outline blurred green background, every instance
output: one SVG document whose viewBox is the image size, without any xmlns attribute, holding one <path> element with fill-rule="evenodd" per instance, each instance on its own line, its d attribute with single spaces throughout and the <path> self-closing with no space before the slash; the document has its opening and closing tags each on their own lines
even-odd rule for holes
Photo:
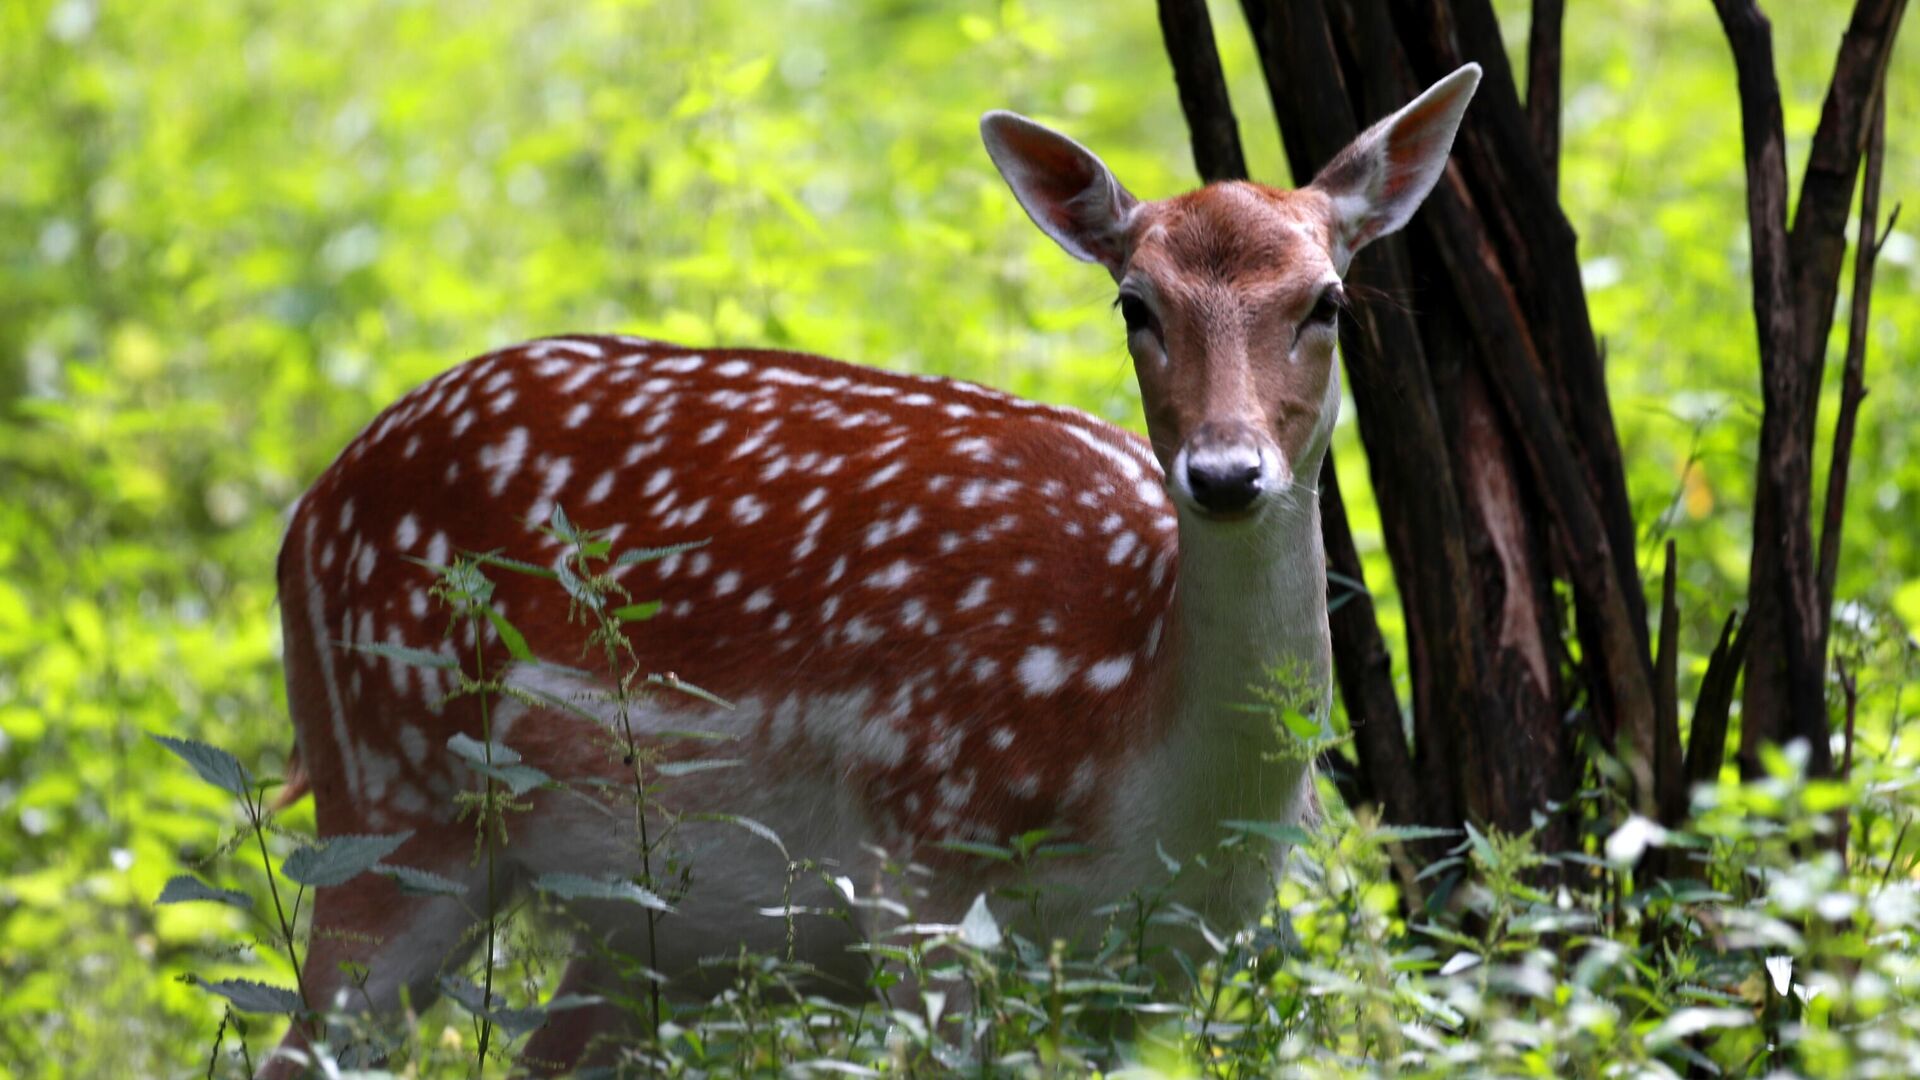
<svg viewBox="0 0 1920 1080">
<path fill-rule="evenodd" d="M 141 736 L 157 729 L 215 742 L 270 773 L 289 742 L 279 682 L 273 567 L 285 507 L 379 408 L 413 384 L 469 356 L 534 334 L 592 330 L 813 351 L 870 364 L 970 378 L 1138 426 L 1131 376 L 1104 275 L 1059 253 L 1026 222 L 977 147 L 977 114 L 1008 106 L 1064 128 L 1100 152 L 1136 194 L 1168 196 L 1197 182 L 1150 1 L 546 0 L 525 3 L 8 0 L 0 12 L 0 1070 L 25 1076 L 182 1074 L 203 1056 L 221 1010 L 173 974 L 251 965 L 224 907 L 152 907 L 162 884 L 231 821 L 231 808 Z M 1759 391 L 1748 289 L 1743 177 L 1732 64 L 1709 3 L 1610 0 L 1568 5 L 1563 197 L 1577 231 L 1650 571 L 1660 535 L 1679 539 L 1690 663 L 1743 595 Z M 1911 360 L 1920 335 L 1920 252 L 1910 223 L 1884 249 L 1839 591 L 1852 632 L 1880 642 L 1864 672 L 1870 753 L 1896 737 L 1908 628 L 1920 623 L 1920 468 L 1907 437 L 1920 400 Z M 1773 2 L 1792 173 L 1797 177 L 1849 6 L 1842 0 Z M 1213 11 L 1254 175 L 1290 183 L 1238 5 L 1219 1 Z M 1920 197 L 1920 32 L 1909 26 L 1891 74 L 1886 202 Z M 1343 483 L 1390 633 L 1398 617 L 1351 417 L 1338 434 Z M 1510 48 L 1525 47 L 1525 2 L 1501 2 Z M 1831 370 L 1822 428 L 1831 424 L 1838 372 Z"/>
</svg>

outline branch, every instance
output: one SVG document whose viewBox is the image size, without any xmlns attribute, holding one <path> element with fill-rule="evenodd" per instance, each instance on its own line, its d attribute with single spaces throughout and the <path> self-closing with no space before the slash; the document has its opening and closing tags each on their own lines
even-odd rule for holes
<svg viewBox="0 0 1920 1080">
<path fill-rule="evenodd" d="M 1205 0 L 1159 0 L 1158 7 L 1161 28 L 1190 134 L 1196 165 L 1203 180 L 1209 183 L 1225 180 L 1246 179 L 1248 174 Z"/>
<path fill-rule="evenodd" d="M 1677 565 L 1674 540 L 1668 539 L 1665 545 L 1665 568 L 1663 577 L 1658 650 L 1655 665 L 1655 760 L 1654 777 L 1660 822 L 1677 828 L 1686 810 L 1685 762 L 1682 756 L 1678 722 L 1678 654 L 1679 616 L 1676 598 Z"/>
<path fill-rule="evenodd" d="M 1742 117 L 1753 284 L 1752 302 L 1759 331 L 1763 373 L 1781 367 L 1792 354 L 1794 309 L 1791 299 L 1791 278 L 1786 215 L 1787 178 L 1780 92 L 1774 69 L 1770 24 L 1753 0 L 1714 0 L 1735 60 Z"/>
<path fill-rule="evenodd" d="M 1686 761 L 1686 779 L 1689 787 L 1716 781 L 1724 759 L 1731 704 L 1736 683 L 1746 658 L 1751 624 L 1736 611 L 1727 618 L 1700 685 L 1691 721 L 1691 734 Z"/>
<path fill-rule="evenodd" d="M 1527 94 L 1526 107 L 1535 145 L 1547 175 L 1549 186 L 1557 190 L 1560 148 L 1563 0 L 1533 0 L 1529 28 Z"/>
<path fill-rule="evenodd" d="M 1844 228 L 1864 145 L 1870 110 L 1884 78 L 1907 0 L 1858 0 L 1843 39 L 1805 168 L 1789 246 L 1799 307 L 1797 350 L 1803 362 L 1817 370 L 1822 364 L 1836 304 L 1839 276 L 1846 249 Z"/>
<path fill-rule="evenodd" d="M 1329 622 L 1337 676 L 1366 790 L 1380 803 L 1385 821 L 1403 824 L 1446 824 L 1421 795 L 1428 788 L 1418 780 L 1402 727 L 1400 710 L 1391 675 L 1391 660 L 1379 631 L 1372 596 L 1365 588 L 1364 573 L 1355 547 L 1339 486 L 1332 451 L 1327 452 L 1320 474 L 1320 500 L 1328 570 L 1360 586 L 1329 606 Z"/>
<path fill-rule="evenodd" d="M 1575 234 L 1562 209 L 1518 92 L 1491 0 L 1365 0 L 1375 19 L 1392 23 L 1405 50 L 1409 69 L 1422 84 L 1434 81 L 1469 60 L 1481 63 L 1485 73 L 1454 148 L 1453 163 L 1464 179 L 1538 344 L 1550 399 L 1571 437 L 1584 474 L 1584 485 L 1596 502 L 1642 655 L 1649 650 L 1646 609 L 1635 552 L 1638 538 L 1602 363 L 1581 280 Z M 1344 9 L 1359 0 L 1341 0 Z"/>
<path fill-rule="evenodd" d="M 1879 225 L 1879 202 L 1884 154 L 1885 118 L 1885 89 L 1883 84 L 1875 100 L 1868 132 L 1849 321 L 1849 330 L 1841 394 L 1835 426 L 1818 559 L 1818 594 L 1823 623 L 1831 619 L 1850 463 L 1859 407 L 1865 395 L 1864 372 L 1875 264 L 1881 244 Z"/>
<path fill-rule="evenodd" d="M 1816 571 L 1810 520 L 1813 419 L 1818 393 L 1819 358 L 1796 348 L 1799 323 L 1786 220 L 1787 183 L 1780 92 L 1774 69 L 1770 25 L 1753 0 L 1714 0 L 1736 64 L 1742 115 L 1752 266 L 1753 306 L 1758 330 L 1763 402 L 1749 585 L 1755 663 L 1745 683 L 1741 753 L 1744 772 L 1757 775 L 1759 745 L 1801 737 L 1810 745 L 1809 773 L 1822 777 L 1832 770 L 1824 702 L 1823 621 L 1817 610 Z"/>
</svg>

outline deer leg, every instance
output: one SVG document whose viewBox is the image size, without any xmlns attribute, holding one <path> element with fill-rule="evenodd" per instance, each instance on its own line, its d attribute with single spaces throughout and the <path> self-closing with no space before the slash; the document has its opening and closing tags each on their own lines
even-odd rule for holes
<svg viewBox="0 0 1920 1080">
<path fill-rule="evenodd" d="M 618 1064 L 622 1035 L 636 1029 L 638 1017 L 618 1000 L 644 993 L 644 988 L 618 974 L 603 958 L 581 955 L 571 959 L 553 996 L 588 995 L 603 999 L 596 1004 L 550 1013 L 547 1020 L 531 1037 L 518 1056 L 518 1071 L 537 1077 L 564 1076 L 586 1067 L 610 1067 Z"/>
<path fill-rule="evenodd" d="M 465 897 L 403 895 L 393 880 L 366 874 L 344 885 L 317 890 L 312 933 L 301 973 L 309 1007 L 324 1015 L 311 1023 L 325 1026 L 331 1051 L 339 1054 L 354 1036 L 354 1025 L 339 1021 L 368 1017 L 377 1029 L 389 1029 L 402 1013 L 403 991 L 407 1007 L 422 1011 L 438 999 L 438 975 L 459 965 L 479 942 L 471 930 L 482 918 L 470 899 L 484 891 L 471 888 Z M 293 1023 L 277 1050 L 263 1062 L 258 1076 L 279 1080 L 303 1075 L 306 1067 L 287 1051 L 307 1052 L 312 1032 L 306 1022 Z M 466 827 L 454 827 L 426 837 L 416 836 L 393 860 L 400 865 L 419 865 L 407 858 L 409 851 L 465 851 L 472 840 Z M 450 869 L 436 865 L 435 872 L 471 883 L 484 872 L 461 863 Z"/>
</svg>

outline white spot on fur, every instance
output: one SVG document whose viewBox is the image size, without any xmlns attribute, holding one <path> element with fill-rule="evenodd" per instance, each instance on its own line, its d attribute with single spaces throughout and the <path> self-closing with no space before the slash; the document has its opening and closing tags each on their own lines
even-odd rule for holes
<svg viewBox="0 0 1920 1080">
<path fill-rule="evenodd" d="M 884 589 L 896 589 L 904 586 L 914 573 L 916 568 L 907 560 L 901 559 L 866 577 L 865 582 L 870 587 Z"/>
<path fill-rule="evenodd" d="M 991 580 L 985 577 L 975 579 L 956 603 L 956 609 L 963 611 L 978 607 L 986 601 L 991 587 Z"/>
<path fill-rule="evenodd" d="M 751 525 L 762 519 L 766 512 L 766 505 L 756 497 L 750 494 L 738 496 L 731 504 L 730 513 L 734 520 L 743 525 Z"/>
<path fill-rule="evenodd" d="M 499 496 L 521 468 L 528 446 L 528 433 L 525 427 L 512 428 L 500 443 L 482 448 L 479 452 L 479 463 L 482 470 L 490 472 L 489 493 L 495 496 Z"/>
<path fill-rule="evenodd" d="M 1037 646 L 1028 649 L 1017 665 L 1017 674 L 1028 696 L 1040 696 L 1052 693 L 1061 688 L 1072 675 L 1071 667 L 1056 649 L 1048 646 Z"/>
<path fill-rule="evenodd" d="M 1133 665 L 1132 656 L 1123 655 L 1095 663 L 1088 670 L 1085 677 L 1087 683 L 1099 691 L 1111 690 L 1123 683 L 1130 673 Z"/>
</svg>

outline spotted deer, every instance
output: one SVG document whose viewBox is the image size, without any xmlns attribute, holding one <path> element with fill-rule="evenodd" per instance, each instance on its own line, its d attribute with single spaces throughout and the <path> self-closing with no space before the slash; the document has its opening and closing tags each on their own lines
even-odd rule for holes
<svg viewBox="0 0 1920 1080">
<path fill-rule="evenodd" d="M 1041 828 L 1085 851 L 1035 868 L 1056 928 L 1085 925 L 1092 910 L 1166 878 L 1160 851 L 1182 859 L 1218 844 L 1224 819 L 1296 820 L 1310 800 L 1307 766 L 1282 754 L 1271 722 L 1240 708 L 1275 668 L 1292 671 L 1324 710 L 1331 666 L 1316 480 L 1339 405 L 1335 344 L 1348 262 L 1368 243 L 1403 226 L 1436 182 L 1480 73 L 1468 65 L 1371 128 L 1301 190 L 1227 181 L 1160 202 L 1137 199 L 1081 144 L 1018 115 L 992 111 L 980 123 L 987 150 L 1024 210 L 1062 249 L 1111 273 L 1145 412 L 1146 440 L 1086 415 L 949 379 L 892 373 L 789 352 L 688 348 L 621 336 L 554 336 L 454 366 L 385 410 L 298 502 L 279 561 L 288 693 L 296 734 L 295 795 L 310 786 L 322 835 L 413 832 L 390 860 L 478 886 L 473 823 L 454 818 L 454 794 L 474 781 L 444 749 L 454 734 L 479 735 L 478 701 L 453 697 L 448 673 L 346 645 L 394 645 L 483 658 L 488 670 L 577 708 L 494 701 L 493 736 L 572 791 L 537 790 L 496 856 L 510 885 L 552 872 L 635 878 L 641 871 L 629 821 L 580 790 L 614 791 L 630 773 L 608 735 L 605 680 L 515 661 L 490 629 L 477 641 L 445 636 L 428 568 L 469 550 L 552 564 L 562 549 L 540 528 L 555 506 L 624 546 L 711 542 L 620 573 L 623 588 L 661 603 L 657 618 L 628 627 L 638 656 L 730 700 L 730 710 L 673 694 L 646 699 L 635 718 L 642 733 L 695 728 L 729 735 L 735 767 L 684 776 L 657 796 L 672 811 L 739 814 L 775 829 L 791 854 L 829 870 L 787 892 L 787 858 L 725 823 L 682 823 L 672 841 L 691 878 L 650 947 L 631 905 L 577 905 L 588 932 L 699 994 L 697 958 L 741 947 L 782 952 L 787 923 L 764 909 L 840 905 L 829 876 L 872 887 L 883 852 L 931 865 L 915 918 L 954 921 L 999 878 L 942 841 L 998 841 Z M 385 1013 L 432 1000 L 437 976 L 473 945 L 473 900 L 403 895 L 383 877 L 318 892 L 306 995 L 319 1008 L 343 994 L 343 960 L 365 968 L 364 1002 Z M 582 666 L 586 633 L 553 583 L 497 572 L 496 605 L 549 660 Z M 857 992 L 867 963 L 847 946 L 887 931 L 864 906 L 847 919 L 801 918 L 794 949 L 830 985 Z M 1250 917 L 1271 893 L 1265 870 L 1176 884 L 1177 898 L 1219 927 Z M 617 1014 L 593 1008 L 557 1013 L 524 1053 L 535 1068 L 566 1069 Z M 584 947 L 563 976 L 562 993 L 615 989 L 611 968 Z"/>
</svg>

